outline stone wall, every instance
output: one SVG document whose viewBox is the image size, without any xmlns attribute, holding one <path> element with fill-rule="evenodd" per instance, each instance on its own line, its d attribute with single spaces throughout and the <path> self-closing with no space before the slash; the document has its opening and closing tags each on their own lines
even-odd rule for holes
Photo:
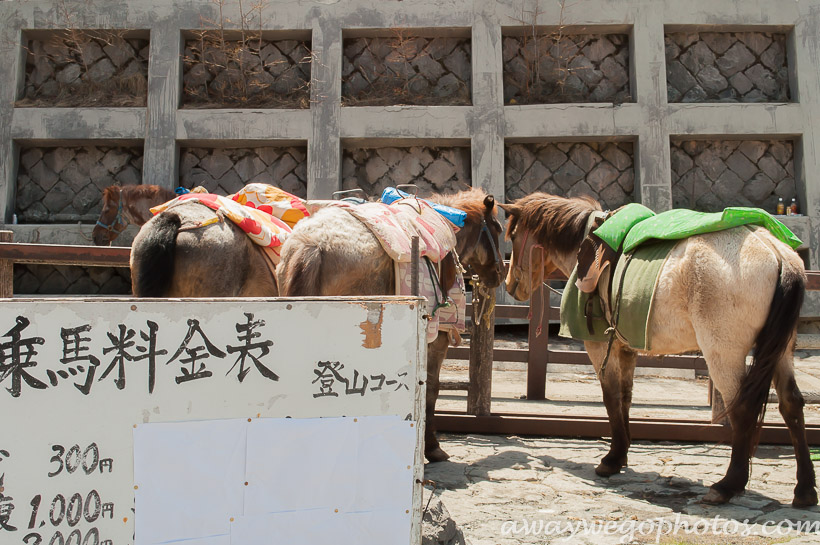
<svg viewBox="0 0 820 545">
<path fill-rule="evenodd" d="M 53 32 L 51 38 L 29 40 L 27 50 L 24 95 L 17 106 L 146 106 L 149 40 L 132 38 L 125 39 L 120 32 L 104 31 L 93 34 L 78 30 Z"/>
<path fill-rule="evenodd" d="M 774 214 L 778 198 L 782 197 L 787 205 L 796 194 L 794 175 L 794 148 L 792 140 L 729 140 L 711 141 L 699 140 L 677 141 L 672 140 L 671 154 L 673 206 L 677 208 L 688 208 L 708 212 L 720 211 L 729 206 L 745 206 L 760 207 Z"/>
<path fill-rule="evenodd" d="M 400 30 L 397 36 L 388 38 L 357 38 L 344 40 L 342 75 L 342 99 L 344 105 L 383 105 L 406 104 L 429 105 L 441 104 L 454 105 L 469 105 L 471 101 L 471 84 L 472 76 L 470 39 L 464 38 L 426 38 L 401 35 Z"/>
<path fill-rule="evenodd" d="M 15 205 L 15 211 L 19 223 L 95 223 L 101 210 L 102 190 L 108 186 L 137 184 L 141 183 L 143 154 L 142 148 L 134 147 L 85 146 L 81 147 L 29 147 L 21 149 Z"/>
<path fill-rule="evenodd" d="M 416 184 L 419 188 L 419 195 L 428 195 L 432 193 L 453 193 L 471 187 L 470 149 L 465 147 L 384 147 L 382 148 L 343 149 L 343 190 L 361 188 L 370 196 L 379 196 L 385 187 L 407 184 Z"/>
<path fill-rule="evenodd" d="M 14 269 L 14 295 L 56 295 L 60 294 L 81 295 L 130 295 L 131 291 L 130 271 L 126 268 L 37 265 L 29 265 L 15 264 Z"/>
<path fill-rule="evenodd" d="M 544 143 L 507 145 L 505 156 L 505 194 L 508 202 L 537 191 L 570 197 L 586 195 L 596 198 L 604 208 L 613 209 L 633 201 L 634 187 L 634 155 L 632 142 L 548 142 Z"/>
<path fill-rule="evenodd" d="M 606 102 L 619 103 L 631 101 L 629 73 L 629 37 L 625 34 L 559 36 L 555 33 L 536 37 L 528 36 L 506 36 L 503 40 L 503 51 L 504 101 L 508 104 L 543 104 L 577 102 Z"/>
<path fill-rule="evenodd" d="M 180 149 L 180 186 L 190 189 L 196 186 L 203 186 L 210 192 L 223 195 L 235 193 L 248 183 L 264 183 L 273 185 L 302 198 L 307 197 L 307 176 L 306 147 L 272 147 L 220 149 L 193 147 Z"/>
<path fill-rule="evenodd" d="M 211 34 L 203 33 L 199 38 L 186 41 L 183 62 L 183 106 L 213 108 L 230 107 L 309 108 L 311 59 L 310 42 L 293 40 L 262 40 L 250 38 L 245 41 L 221 41 Z"/>
<path fill-rule="evenodd" d="M 703 32 L 699 33 L 672 33 L 665 36 L 666 54 L 667 90 L 668 102 L 788 102 L 790 98 L 788 67 L 786 49 L 786 35 L 781 33 L 755 32 Z"/>
</svg>

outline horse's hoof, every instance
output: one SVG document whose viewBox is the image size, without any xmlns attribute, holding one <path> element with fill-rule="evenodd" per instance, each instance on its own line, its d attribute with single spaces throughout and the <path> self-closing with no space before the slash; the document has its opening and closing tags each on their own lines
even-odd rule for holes
<svg viewBox="0 0 820 545">
<path fill-rule="evenodd" d="M 448 460 L 450 456 L 439 447 L 437 447 L 431 451 L 425 452 L 425 456 L 428 461 L 432 463 L 436 462 L 440 462 Z"/>
<path fill-rule="evenodd" d="M 795 508 L 806 508 L 818 505 L 818 496 L 814 486 L 812 486 L 804 490 L 798 490 L 799 487 L 796 487 L 792 505 Z"/>
<path fill-rule="evenodd" d="M 602 462 L 596 467 L 595 472 L 596 474 L 603 477 L 609 477 L 620 472 L 623 466 L 615 464 L 610 464 Z"/>
<path fill-rule="evenodd" d="M 706 504 L 715 505 L 720 505 L 729 502 L 733 495 L 729 493 L 720 491 L 712 487 L 702 499 L 701 502 Z"/>
</svg>

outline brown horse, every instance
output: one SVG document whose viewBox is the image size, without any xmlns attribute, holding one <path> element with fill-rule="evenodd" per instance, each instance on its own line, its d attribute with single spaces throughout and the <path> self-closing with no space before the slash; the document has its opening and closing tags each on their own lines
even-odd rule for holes
<svg viewBox="0 0 820 545">
<path fill-rule="evenodd" d="M 282 262 L 277 270 L 281 294 L 285 296 L 364 295 L 395 295 L 394 264 L 377 239 L 365 225 L 345 210 L 334 207 L 328 207 L 299 222 L 282 248 Z M 505 269 L 498 241 L 502 228 L 498 220 L 494 198 L 476 188 L 453 195 L 433 195 L 428 200 L 465 211 L 467 215 L 465 225 L 457 234 L 456 252 L 462 263 L 477 274 L 483 287 L 493 289 L 501 283 Z M 449 341 L 447 333 L 440 332 L 435 340 L 428 344 L 425 455 L 429 461 L 444 461 L 449 457 L 439 446 L 432 420 L 438 395 L 440 369 L 447 352 Z"/>
<path fill-rule="evenodd" d="M 140 227 L 146 223 L 152 216 L 150 208 L 166 202 L 176 197 L 175 192 L 156 185 L 136 185 L 118 186 L 114 185 L 105 188 L 103 192 L 101 214 L 92 232 L 94 244 L 101 246 L 110 245 L 126 227 L 129 223 Z"/>
<path fill-rule="evenodd" d="M 132 293 L 138 297 L 230 297 L 234 296 L 263 297 L 278 295 L 276 279 L 262 248 L 256 244 L 237 226 L 221 214 L 197 202 L 184 202 L 159 213 L 146 223 L 134 239 L 131 254 Z"/>
<path fill-rule="evenodd" d="M 599 377 L 611 428 L 612 446 L 595 471 L 603 477 L 618 473 L 627 463 L 627 452 L 630 445 L 629 414 L 637 353 L 659 355 L 701 350 L 715 385 L 727 403 L 727 411 L 732 429 L 732 455 L 726 475 L 702 498 L 705 503 L 723 504 L 745 489 L 749 478 L 750 460 L 755 448 L 770 385 L 774 379 L 781 413 L 792 437 L 797 463 L 797 479 L 792 506 L 804 507 L 818 504 L 815 476 L 806 439 L 803 409 L 804 401 L 794 379 L 793 356 L 797 323 L 805 289 L 804 265 L 798 254 L 764 228 L 746 226 L 687 238 L 678 242 L 661 268 L 646 334 L 652 338 L 652 351 L 637 351 L 614 337 L 605 373 L 600 372 L 608 351 L 606 342 L 585 342 L 586 349 Z M 507 291 L 519 301 L 527 300 L 548 273 L 557 268 L 568 276 L 574 269 L 591 214 L 601 208 L 597 202 L 584 198 L 568 199 L 537 192 L 509 205 L 500 205 L 508 214 L 507 237 L 513 241 L 512 261 L 507 278 Z M 752 366 L 746 370 L 746 356 L 754 346 L 755 350 Z"/>
</svg>

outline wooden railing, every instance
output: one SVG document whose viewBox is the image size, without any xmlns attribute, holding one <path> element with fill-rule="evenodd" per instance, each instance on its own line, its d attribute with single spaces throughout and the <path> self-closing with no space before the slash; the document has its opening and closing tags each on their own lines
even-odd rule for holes
<svg viewBox="0 0 820 545">
<path fill-rule="evenodd" d="M 549 305 L 548 293 L 534 292 L 530 306 L 495 305 L 495 291 L 491 290 L 485 295 L 475 289 L 471 313 L 478 309 L 485 309 L 485 316 L 472 319 L 470 346 L 449 349 L 448 358 L 469 360 L 469 382 L 443 382 L 443 389 L 462 389 L 468 392 L 467 415 L 449 413 L 439 417 L 444 429 L 473 432 L 500 433 L 549 433 L 588 436 L 606 435 L 607 423 L 599 418 L 539 415 L 491 414 L 492 361 L 527 362 L 527 400 L 542 400 L 546 399 L 547 369 L 548 363 L 583 365 L 592 365 L 585 351 L 551 349 L 549 343 L 549 322 L 560 319 L 560 309 Z M 13 264 L 37 264 L 122 267 L 129 267 L 130 248 L 12 243 L 12 231 L 0 231 L 0 297 L 11 297 L 13 293 Z M 720 429 L 705 427 L 709 423 L 654 419 L 646 422 L 635 420 L 632 425 L 636 438 L 710 440 L 722 436 Z M 494 322 L 496 318 L 527 319 L 535 316 L 529 321 L 528 348 L 494 348 Z M 698 356 L 672 356 L 654 357 L 640 356 L 636 365 L 650 368 L 706 370 L 705 360 Z M 797 348 L 820 348 L 820 335 L 800 335 Z M 807 271 L 807 290 L 820 290 L 820 271 Z M 788 443 L 788 435 L 782 430 L 764 428 L 764 436 Z M 720 411 L 720 399 L 715 395 L 709 395 L 714 415 Z M 820 431 L 811 428 L 810 436 L 820 438 Z M 549 280 L 566 280 L 559 272 Z M 463 416 L 471 416 L 473 420 L 465 420 Z"/>
</svg>

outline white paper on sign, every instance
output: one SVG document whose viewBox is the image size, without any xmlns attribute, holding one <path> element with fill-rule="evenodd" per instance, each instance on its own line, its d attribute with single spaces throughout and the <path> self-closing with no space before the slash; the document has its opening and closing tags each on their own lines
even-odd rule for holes
<svg viewBox="0 0 820 545">
<path fill-rule="evenodd" d="M 345 521 L 340 514 L 331 509 L 316 509 L 275 513 L 238 518 L 231 525 L 231 545 L 305 545 L 325 543 L 334 543 L 334 545 L 346 545 Z"/>
<path fill-rule="evenodd" d="M 407 538 L 411 530 L 411 514 L 399 509 L 386 509 L 379 510 L 344 514 L 346 534 L 355 538 L 351 545 L 367 544 L 390 545 L 407 545 Z"/>
<path fill-rule="evenodd" d="M 316 419 L 255 419 L 248 427 L 248 452 L 246 480 L 249 484 L 245 492 L 245 516 L 316 508 L 345 509 L 352 499 L 355 480 L 357 441 L 354 418 L 320 418 Z"/>
<path fill-rule="evenodd" d="M 323 545 L 329 543 L 336 545 L 407 545 L 407 537 L 410 531 L 411 519 L 410 514 L 396 509 L 348 513 L 327 509 L 284 512 L 238 518 L 231 526 L 231 545 Z"/>
<path fill-rule="evenodd" d="M 135 534 L 135 545 L 155 545 L 174 541 L 230 535 L 230 516 L 240 516 L 243 511 L 247 421 L 241 419 L 143 424 L 134 429 Z M 225 541 L 217 540 L 212 544 L 206 540 L 202 545 L 224 545 Z"/>
<path fill-rule="evenodd" d="M 394 416 L 375 416 L 359 419 L 356 428 L 358 435 L 357 445 L 358 449 L 355 472 L 356 482 L 351 510 L 364 511 L 379 509 L 402 511 L 412 508 L 414 452 L 416 437 L 416 428 L 411 426 L 411 422 L 402 420 Z"/>
</svg>

